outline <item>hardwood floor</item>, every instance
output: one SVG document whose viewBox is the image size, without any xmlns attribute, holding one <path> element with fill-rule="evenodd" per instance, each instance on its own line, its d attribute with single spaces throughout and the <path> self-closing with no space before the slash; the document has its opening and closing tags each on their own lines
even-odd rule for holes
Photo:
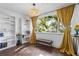
<svg viewBox="0 0 79 59">
<path fill-rule="evenodd" d="M 31 46 L 27 44 L 22 44 L 24 45 L 17 46 L 3 51 L 0 51 L 0 56 L 64 56 L 64 54 L 61 54 L 61 53 L 57 51 L 57 49 L 51 47 L 45 46 L 42 45 L 37 47 L 38 46 Z"/>
</svg>

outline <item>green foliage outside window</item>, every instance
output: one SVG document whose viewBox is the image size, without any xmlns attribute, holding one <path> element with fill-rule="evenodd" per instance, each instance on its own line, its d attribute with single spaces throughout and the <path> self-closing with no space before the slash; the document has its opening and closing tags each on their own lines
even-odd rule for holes
<svg viewBox="0 0 79 59">
<path fill-rule="evenodd" d="M 36 31 L 39 32 L 56 32 L 58 28 L 58 18 L 55 14 L 54 16 L 49 16 L 43 17 L 38 20 L 40 20 L 38 24 L 37 23 Z M 63 32 L 63 29 L 61 28 L 58 30 L 61 32 Z"/>
</svg>

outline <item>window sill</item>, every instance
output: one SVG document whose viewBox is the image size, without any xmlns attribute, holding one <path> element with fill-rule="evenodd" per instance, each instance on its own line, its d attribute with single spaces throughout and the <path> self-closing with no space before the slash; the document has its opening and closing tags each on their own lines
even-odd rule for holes
<svg viewBox="0 0 79 59">
<path fill-rule="evenodd" d="M 64 33 L 57 32 L 59 33 L 55 32 L 36 32 L 36 34 L 50 34 L 59 35 L 63 35 Z"/>
</svg>

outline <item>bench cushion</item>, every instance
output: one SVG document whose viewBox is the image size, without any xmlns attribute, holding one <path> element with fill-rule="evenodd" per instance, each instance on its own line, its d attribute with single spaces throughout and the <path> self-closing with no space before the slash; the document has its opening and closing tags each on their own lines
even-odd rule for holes
<svg viewBox="0 0 79 59">
<path fill-rule="evenodd" d="M 52 40 L 42 39 L 38 39 L 37 42 L 37 44 L 41 44 L 45 45 L 52 46 L 52 42 L 53 44 Z"/>
</svg>

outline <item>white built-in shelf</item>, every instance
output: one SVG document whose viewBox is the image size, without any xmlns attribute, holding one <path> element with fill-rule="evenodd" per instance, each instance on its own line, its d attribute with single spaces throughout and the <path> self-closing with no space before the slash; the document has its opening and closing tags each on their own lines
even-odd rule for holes
<svg viewBox="0 0 79 59">
<path fill-rule="evenodd" d="M 1 31 L 4 35 L 2 39 L 0 39 L 0 43 L 7 42 L 7 44 L 8 46 L 4 48 L 1 48 L 0 50 L 4 49 L 8 47 L 9 47 L 9 43 L 11 45 L 10 43 L 12 42 L 15 43 L 15 18 L 14 18 L 8 17 L 10 18 L 0 18 L 0 33 Z M 1 37 L 0 36 L 0 38 L 1 38 Z"/>
</svg>

